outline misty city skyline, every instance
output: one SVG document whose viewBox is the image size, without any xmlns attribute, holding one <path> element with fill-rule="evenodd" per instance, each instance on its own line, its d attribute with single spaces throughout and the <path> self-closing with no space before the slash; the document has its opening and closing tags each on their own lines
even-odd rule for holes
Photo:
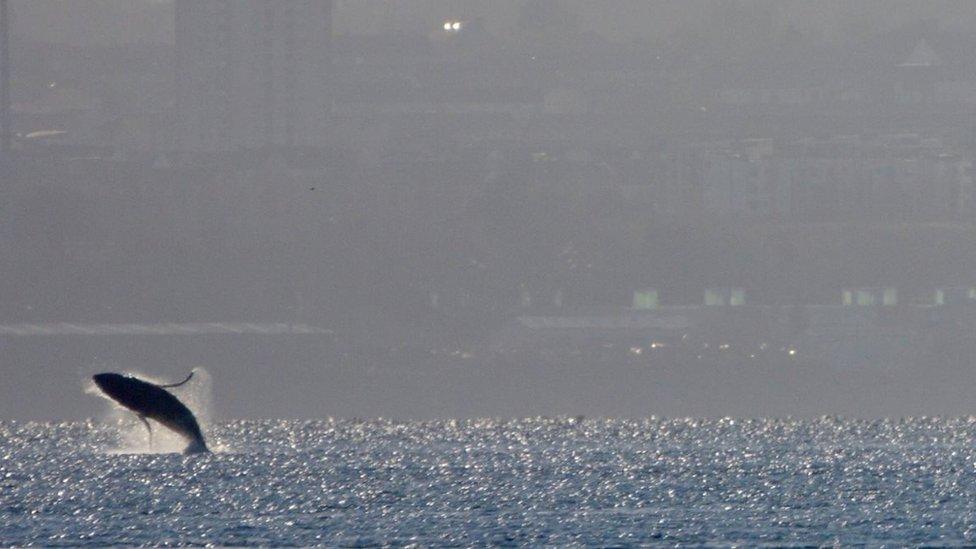
<svg viewBox="0 0 976 549">
<path fill-rule="evenodd" d="M 963 387 L 976 292 L 976 60 L 976 20 L 965 3 L 727 2 L 515 2 L 502 5 L 479 2 L 200 1 L 71 3 L 11 1 L 11 149 L 2 167 L 5 187 L 0 248 L 11 260 L 0 280 L 0 335 L 16 343 L 25 362 L 63 363 L 45 353 L 75 354 L 68 377 L 107 364 L 122 370 L 132 360 L 178 377 L 190 360 L 236 382 L 214 387 L 230 415 L 403 414 L 413 417 L 559 413 L 614 414 L 671 413 L 882 413 L 886 410 L 966 409 L 961 391 L 938 403 L 923 396 Z M 863 397 L 859 390 L 892 370 L 899 400 Z M 627 397 L 586 390 L 593 363 L 614 370 L 611 384 Z M 10 399 L 5 413 L 58 414 L 29 395 Z M 804 385 L 828 388 L 838 375 L 852 388 L 829 401 L 808 398 Z M 298 377 L 335 397 L 323 400 L 311 392 L 283 397 Z M 251 393 L 268 372 L 281 372 L 263 399 Z M 514 370 L 525 384 L 517 389 L 497 381 Z M 759 386 L 769 399 L 744 398 Z M 711 398 L 688 396 L 697 385 Z"/>
<path fill-rule="evenodd" d="M 659 1 L 627 0 L 608 3 L 595 3 L 582 0 L 556 0 L 548 3 L 556 9 L 565 11 L 583 32 L 594 32 L 613 41 L 656 41 L 697 24 L 721 24 L 722 17 L 740 10 L 751 11 L 781 26 L 792 26 L 801 31 L 818 33 L 831 40 L 860 39 L 853 32 L 884 32 L 915 20 L 928 20 L 956 27 L 976 25 L 976 16 L 968 2 L 961 0 L 944 0 L 926 3 L 910 0 L 869 0 L 853 3 L 840 0 L 819 2 L 760 0 L 725 2 L 718 0 Z M 10 0 L 17 17 L 14 36 L 21 40 L 84 45 L 118 43 L 172 43 L 175 37 L 172 11 L 175 0 L 87 0 L 80 2 L 65 0 Z M 448 18 L 482 19 L 493 34 L 504 38 L 518 32 L 519 12 L 528 4 L 529 0 L 514 0 L 500 4 L 460 0 L 415 0 L 393 3 L 386 0 L 337 0 L 335 4 L 335 32 L 340 35 L 371 34 L 410 34 L 435 32 L 441 20 Z"/>
</svg>

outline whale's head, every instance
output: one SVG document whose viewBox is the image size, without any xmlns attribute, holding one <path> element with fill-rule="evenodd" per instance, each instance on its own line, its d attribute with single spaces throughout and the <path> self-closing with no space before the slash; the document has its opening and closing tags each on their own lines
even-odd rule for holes
<svg viewBox="0 0 976 549">
<path fill-rule="evenodd" d="M 106 394 L 114 399 L 118 399 L 126 392 L 126 388 L 130 385 L 130 380 L 125 376 L 114 373 L 101 373 L 93 376 L 92 378 L 97 387 Z"/>
</svg>

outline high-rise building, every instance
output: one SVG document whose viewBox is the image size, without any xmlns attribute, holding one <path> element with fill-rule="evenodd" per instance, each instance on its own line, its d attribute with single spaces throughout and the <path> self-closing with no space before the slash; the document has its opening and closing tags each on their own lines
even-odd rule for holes
<svg viewBox="0 0 976 549">
<path fill-rule="evenodd" d="M 176 76 L 177 89 L 174 145 L 177 151 L 221 152 L 263 148 L 319 147 L 326 137 L 330 107 L 329 80 L 331 69 L 332 0 L 175 0 Z"/>
<path fill-rule="evenodd" d="M 9 13 L 7 0 L 0 0 L 0 162 L 4 161 L 11 151 L 11 139 L 12 133 L 10 111 L 10 65 L 9 42 Z"/>
</svg>

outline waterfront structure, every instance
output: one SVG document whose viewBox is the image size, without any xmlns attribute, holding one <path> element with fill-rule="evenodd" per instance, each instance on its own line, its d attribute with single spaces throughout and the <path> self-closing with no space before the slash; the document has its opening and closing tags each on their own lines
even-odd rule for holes
<svg viewBox="0 0 976 549">
<path fill-rule="evenodd" d="M 329 80 L 331 69 L 332 0 L 177 0 L 175 4 L 177 111 L 174 147 L 178 151 L 225 152 L 262 148 L 319 147 L 327 134 L 330 107 Z"/>
</svg>

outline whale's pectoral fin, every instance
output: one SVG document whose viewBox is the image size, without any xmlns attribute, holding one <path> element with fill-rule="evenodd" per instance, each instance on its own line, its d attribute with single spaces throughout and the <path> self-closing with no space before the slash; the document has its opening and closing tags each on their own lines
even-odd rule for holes
<svg viewBox="0 0 976 549">
<path fill-rule="evenodd" d="M 187 377 L 183 381 L 176 383 L 163 385 L 159 385 L 160 388 L 169 388 L 178 387 L 186 383 L 193 377 L 194 373 L 192 370 Z"/>
<path fill-rule="evenodd" d="M 153 439 L 151 425 L 147 419 L 143 414 L 138 415 L 140 420 L 146 427 L 148 431 L 149 437 L 149 442 L 151 448 L 153 444 Z"/>
</svg>

